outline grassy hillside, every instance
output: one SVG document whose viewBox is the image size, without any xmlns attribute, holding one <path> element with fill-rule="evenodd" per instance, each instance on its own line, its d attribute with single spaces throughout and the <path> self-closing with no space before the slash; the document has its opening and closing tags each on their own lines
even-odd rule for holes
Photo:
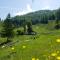
<svg viewBox="0 0 60 60">
<path fill-rule="evenodd" d="M 37 24 L 39 25 L 33 25 L 33 30 L 37 32 L 37 34 L 35 35 L 23 35 L 15 36 L 13 39 L 14 42 L 16 42 L 10 45 L 6 44 L 8 45 L 0 46 L 0 60 L 59 60 L 60 58 L 60 30 L 51 30 L 47 28 L 49 26 L 46 24 L 47 25 L 43 24 L 45 25 L 41 24 L 42 25 Z M 15 32 L 17 30 L 16 28 Z"/>
</svg>

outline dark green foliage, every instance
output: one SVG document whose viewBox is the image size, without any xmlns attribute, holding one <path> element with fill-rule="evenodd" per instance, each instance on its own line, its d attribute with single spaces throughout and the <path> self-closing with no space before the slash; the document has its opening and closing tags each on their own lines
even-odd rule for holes
<svg viewBox="0 0 60 60">
<path fill-rule="evenodd" d="M 56 12 L 55 14 L 56 18 L 56 20 L 60 20 L 60 7 Z"/>
<path fill-rule="evenodd" d="M 25 19 L 23 23 L 24 33 L 26 33 L 27 29 L 26 28 L 26 24 L 27 26 Z"/>
<path fill-rule="evenodd" d="M 31 21 L 32 23 L 32 25 L 39 24 L 48 24 L 48 21 L 51 20 L 55 20 L 56 19 L 57 20 L 56 24 L 58 24 L 58 20 L 60 20 L 60 15 L 59 17 L 60 11 L 60 9 L 56 10 L 42 10 L 30 13 L 29 13 L 25 15 L 12 17 L 11 20 L 12 23 L 15 28 L 17 28 L 21 26 L 23 26 L 24 28 L 24 33 L 26 30 L 26 26 L 25 28 L 24 23 L 26 25 L 25 23 L 28 21 Z M 9 15 L 8 16 L 9 18 Z M 29 30 L 29 29 L 28 28 L 28 30 Z"/>
<path fill-rule="evenodd" d="M 48 23 L 48 18 L 46 14 L 41 16 L 43 17 L 42 18 L 41 23 L 46 24 Z"/>
<path fill-rule="evenodd" d="M 12 22 L 14 26 L 14 27 L 18 27 L 23 26 L 23 24 L 25 20 L 25 18 L 21 16 L 16 16 L 12 18 Z"/>
<path fill-rule="evenodd" d="M 60 29 L 60 26 L 58 25 L 55 26 L 56 29 Z"/>
<path fill-rule="evenodd" d="M 31 34 L 33 31 L 32 27 L 32 23 L 31 22 L 27 22 L 27 30 L 28 34 Z"/>
<path fill-rule="evenodd" d="M 20 16 L 16 16 L 12 18 L 14 20 L 12 21 L 16 28 L 16 25 L 18 27 L 24 25 L 22 24 L 26 22 L 24 21 L 28 21 L 28 20 L 32 22 L 32 26 L 33 25 L 41 23 L 46 24 L 48 23 L 48 20 L 55 20 L 55 15 L 53 14 L 57 11 L 53 10 L 42 10 L 34 12 L 24 15 Z"/>
<path fill-rule="evenodd" d="M 2 32 L 4 36 L 5 34 L 5 37 L 9 37 L 7 38 L 13 37 L 13 26 L 11 20 L 12 22 L 11 16 L 10 18 L 10 14 L 8 14 L 6 19 L 4 20 L 3 24 L 3 28 Z"/>
<path fill-rule="evenodd" d="M 25 33 L 21 31 L 22 30 L 17 30 L 17 35 L 23 35 Z"/>
<path fill-rule="evenodd" d="M 55 16 L 56 21 L 56 25 L 55 28 L 58 29 L 60 28 L 60 23 L 59 25 L 60 21 L 60 7 L 56 12 L 55 14 L 56 18 Z"/>
<path fill-rule="evenodd" d="M 0 17 L 0 21 L 1 23 L 1 19 Z"/>
</svg>

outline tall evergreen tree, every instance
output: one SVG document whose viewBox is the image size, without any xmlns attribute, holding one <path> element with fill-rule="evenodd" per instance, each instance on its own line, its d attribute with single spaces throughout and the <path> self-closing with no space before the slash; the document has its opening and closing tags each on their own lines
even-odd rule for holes
<svg viewBox="0 0 60 60">
<path fill-rule="evenodd" d="M 27 31 L 29 35 L 30 34 L 33 32 L 32 27 L 32 23 L 31 22 L 27 22 L 27 29 L 28 27 Z"/>
<path fill-rule="evenodd" d="M 12 37 L 13 37 L 13 26 L 11 21 L 12 21 L 10 14 L 11 13 L 9 13 L 4 21 L 3 26 L 3 32 L 5 35 L 6 38 L 7 36 L 7 40 Z"/>
<path fill-rule="evenodd" d="M 56 22 L 56 28 L 59 29 L 60 27 L 60 23 L 59 25 L 60 19 L 60 7 L 56 12 L 56 18 L 55 16 Z"/>
<path fill-rule="evenodd" d="M 0 21 L 1 23 L 1 19 L 0 17 Z"/>
</svg>

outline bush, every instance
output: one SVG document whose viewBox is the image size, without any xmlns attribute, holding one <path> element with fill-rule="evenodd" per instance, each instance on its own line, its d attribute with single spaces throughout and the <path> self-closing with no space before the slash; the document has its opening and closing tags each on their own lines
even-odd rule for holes
<svg viewBox="0 0 60 60">
<path fill-rule="evenodd" d="M 1 37 L 6 37 L 6 35 L 2 30 L 1 35 Z"/>
<path fill-rule="evenodd" d="M 21 31 L 22 30 L 17 30 L 17 35 L 23 35 L 25 33 Z"/>
<path fill-rule="evenodd" d="M 60 25 L 56 25 L 55 27 L 56 29 L 60 29 Z"/>
</svg>

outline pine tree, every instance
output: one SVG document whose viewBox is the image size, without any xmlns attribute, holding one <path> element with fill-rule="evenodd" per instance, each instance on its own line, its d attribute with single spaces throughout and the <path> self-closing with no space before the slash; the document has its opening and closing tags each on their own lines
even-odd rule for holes
<svg viewBox="0 0 60 60">
<path fill-rule="evenodd" d="M 56 24 L 55 28 L 58 29 L 60 28 L 60 23 L 59 25 L 60 19 L 60 7 L 56 12 L 56 19 L 55 17 L 56 21 Z"/>
<path fill-rule="evenodd" d="M 8 41 L 9 39 L 9 38 L 13 37 L 13 26 L 11 21 L 12 21 L 10 14 L 11 13 L 9 13 L 4 21 L 3 26 L 3 32 L 5 36 L 5 38 L 6 36 Z"/>
<path fill-rule="evenodd" d="M 30 34 L 33 32 L 32 27 L 32 23 L 31 22 L 27 22 L 27 29 L 28 27 L 27 31 L 29 35 Z"/>
</svg>

